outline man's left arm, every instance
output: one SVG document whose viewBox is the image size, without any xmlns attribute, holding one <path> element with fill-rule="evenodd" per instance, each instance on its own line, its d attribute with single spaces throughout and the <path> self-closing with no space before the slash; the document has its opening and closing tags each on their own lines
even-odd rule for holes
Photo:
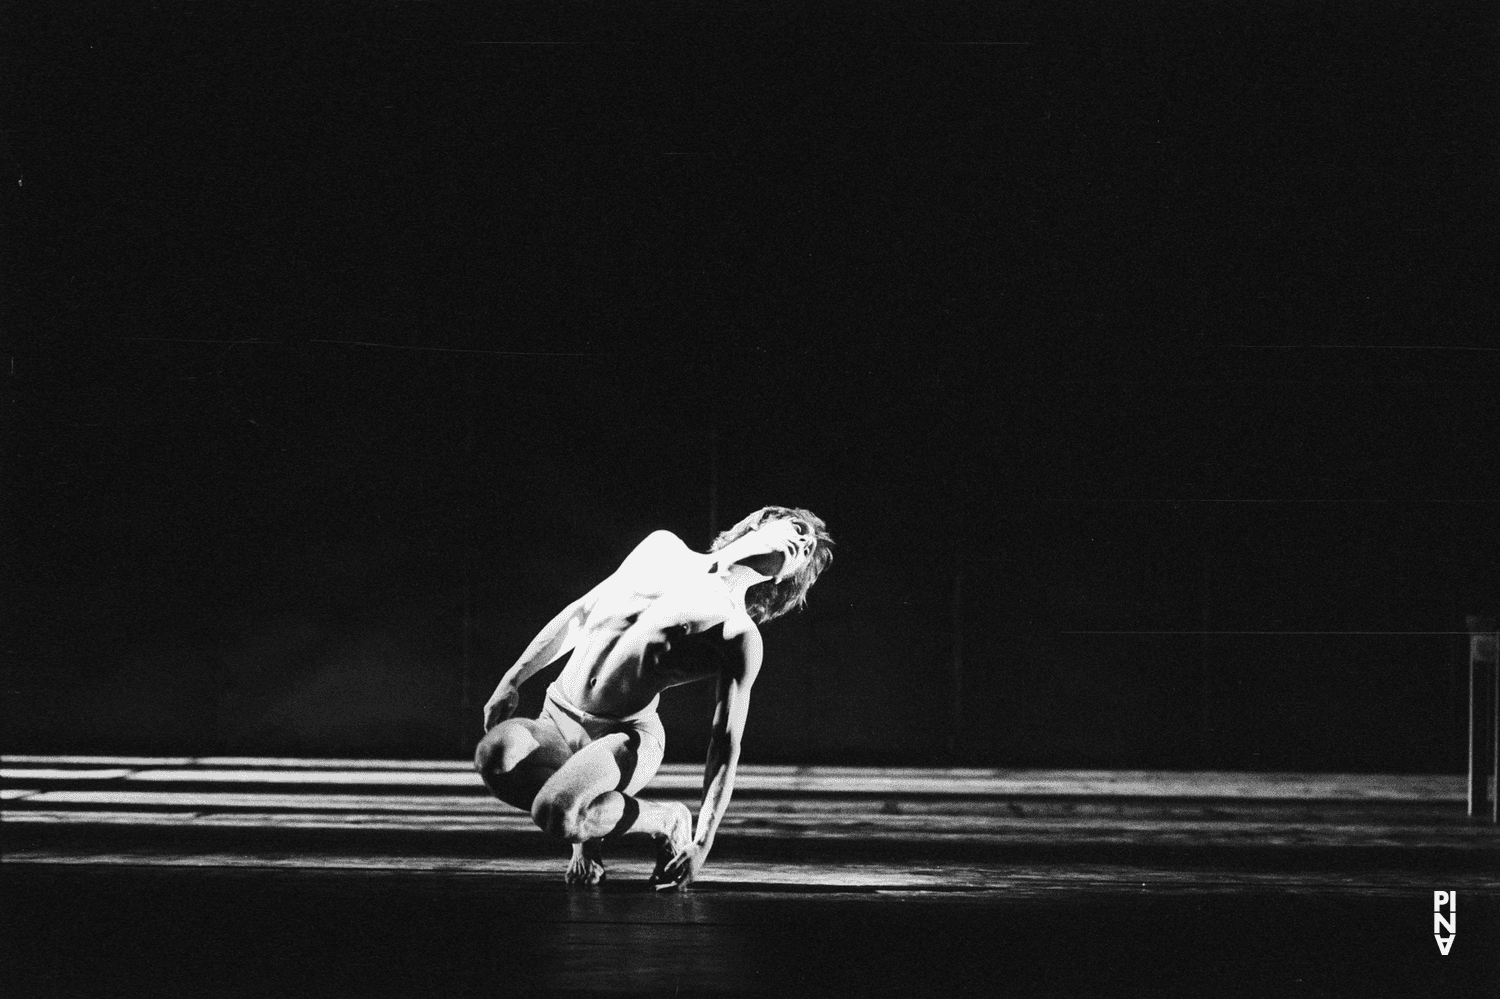
<svg viewBox="0 0 1500 999">
<path fill-rule="evenodd" d="M 684 886 L 695 877 L 711 849 L 717 829 L 730 801 L 748 712 L 751 688 L 762 663 L 763 643 L 758 631 L 751 627 L 737 641 L 739 654 L 731 653 L 732 659 L 721 672 L 718 681 L 718 697 L 710 737 L 702 800 L 692 845 L 689 852 L 675 857 L 663 872 L 664 885 Z"/>
</svg>

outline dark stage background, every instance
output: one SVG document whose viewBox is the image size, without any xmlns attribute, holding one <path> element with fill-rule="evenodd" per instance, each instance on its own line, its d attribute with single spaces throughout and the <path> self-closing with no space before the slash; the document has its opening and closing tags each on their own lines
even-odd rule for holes
<svg viewBox="0 0 1500 999">
<path fill-rule="evenodd" d="M 297 8 L 191 5 L 115 15 L 7 7 L 4 211 L 8 217 L 7 500 L 3 749 L 22 751 L 458 756 L 472 751 L 484 698 L 533 633 L 656 527 L 696 545 L 762 503 L 805 505 L 827 518 L 839 546 L 805 613 L 772 624 L 746 742 L 749 762 L 1442 772 L 1464 767 L 1465 613 L 1498 611 L 1500 379 L 1494 270 L 1496 19 L 1490 4 L 1182 4 L 886 8 L 842 20 L 766 6 L 693 16 L 675 8 L 618 7 L 610 16 L 447 4 L 375 3 Z M 702 756 L 713 691 L 688 686 L 663 698 L 672 760 Z"/>
</svg>

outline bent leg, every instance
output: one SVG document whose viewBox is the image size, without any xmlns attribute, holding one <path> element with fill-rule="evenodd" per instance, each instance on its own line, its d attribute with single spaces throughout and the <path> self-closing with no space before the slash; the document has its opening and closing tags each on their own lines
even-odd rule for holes
<svg viewBox="0 0 1500 999">
<path fill-rule="evenodd" d="M 660 741 L 651 733 L 634 730 L 607 734 L 580 750 L 550 777 L 536 795 L 531 811 L 539 827 L 576 844 L 633 832 L 644 833 L 679 844 L 691 839 L 691 813 L 680 803 L 663 803 L 640 800 L 634 796 L 657 772 L 664 752 Z"/>
<path fill-rule="evenodd" d="M 567 761 L 573 751 L 555 725 L 544 717 L 538 720 L 510 719 L 491 730 L 476 749 L 475 767 L 493 794 L 502 801 L 529 812 L 541 788 Z M 597 884 L 604 880 L 605 874 L 601 845 L 597 840 L 590 843 L 575 843 L 566 879 L 570 883 Z"/>
<path fill-rule="evenodd" d="M 572 751 L 554 725 L 545 720 L 511 718 L 487 732 L 476 749 L 475 768 L 491 791 L 500 800 L 526 811 L 531 811 L 538 792 L 555 773 L 567 762 Z"/>
</svg>

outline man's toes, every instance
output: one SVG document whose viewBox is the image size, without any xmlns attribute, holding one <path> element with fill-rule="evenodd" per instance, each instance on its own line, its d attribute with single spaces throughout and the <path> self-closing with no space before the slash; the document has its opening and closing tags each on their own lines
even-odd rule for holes
<svg viewBox="0 0 1500 999">
<path fill-rule="evenodd" d="M 597 885 L 605 879 L 606 871 L 603 861 L 602 852 L 597 843 L 591 842 L 575 849 L 573 857 L 568 867 L 565 877 L 568 884 Z"/>
<path fill-rule="evenodd" d="M 676 853 L 669 841 L 664 839 L 658 845 L 656 861 L 649 882 L 653 884 L 660 882 L 665 878 L 667 870 Z"/>
<path fill-rule="evenodd" d="M 606 869 L 602 863 L 585 863 L 578 865 L 571 865 L 566 872 L 565 879 L 568 884 L 589 885 L 596 885 L 602 883 L 606 876 Z"/>
</svg>

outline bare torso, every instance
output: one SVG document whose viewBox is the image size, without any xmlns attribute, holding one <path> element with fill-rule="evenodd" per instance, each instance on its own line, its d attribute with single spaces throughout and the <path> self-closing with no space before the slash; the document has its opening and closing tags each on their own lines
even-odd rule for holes
<svg viewBox="0 0 1500 999">
<path fill-rule="evenodd" d="M 717 565 L 715 556 L 694 552 L 673 535 L 658 531 L 636 548 L 616 572 L 592 592 L 571 653 L 557 683 L 560 693 L 583 711 L 606 717 L 621 717 L 643 709 L 665 688 L 716 675 L 729 647 L 754 626 Z"/>
</svg>

